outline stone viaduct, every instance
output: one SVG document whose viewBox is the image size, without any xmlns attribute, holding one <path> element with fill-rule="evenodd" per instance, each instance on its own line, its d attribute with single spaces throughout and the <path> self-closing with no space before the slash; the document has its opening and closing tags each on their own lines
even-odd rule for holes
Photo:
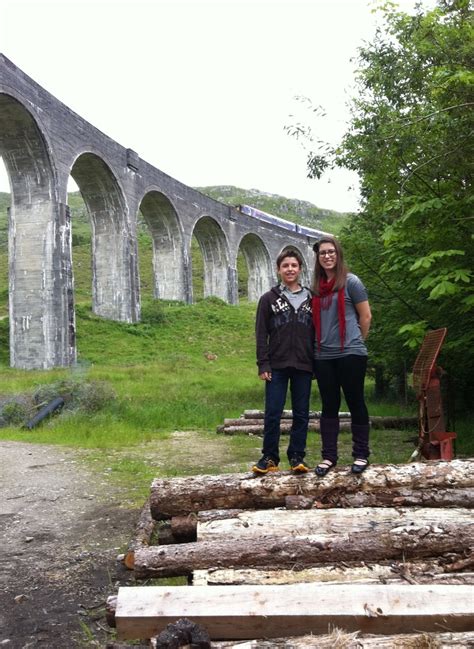
<svg viewBox="0 0 474 649">
<path fill-rule="evenodd" d="M 153 269 L 155 298 L 192 302 L 191 243 L 193 235 L 197 238 L 204 262 L 204 296 L 214 295 L 232 304 L 237 303 L 237 255 L 242 252 L 248 268 L 248 297 L 254 301 L 275 282 L 274 259 L 284 248 L 291 245 L 299 250 L 305 260 L 304 277 L 308 282 L 313 260 L 312 246 L 318 235 L 318 231 L 293 232 L 274 224 L 264 222 L 207 197 L 174 179 L 141 159 L 135 152 L 120 145 L 73 112 L 0 54 L 0 151 L 10 180 L 11 202 L 9 214 L 9 291 L 10 363 L 13 368 L 43 369 L 74 364 L 76 357 L 74 300 L 74 281 L 71 248 L 71 215 L 67 203 L 68 181 L 71 175 L 79 188 L 90 216 L 92 237 L 92 300 L 94 313 L 108 319 L 137 323 L 140 318 L 139 264 L 136 233 L 138 212 L 142 214 L 153 239 Z"/>
</svg>

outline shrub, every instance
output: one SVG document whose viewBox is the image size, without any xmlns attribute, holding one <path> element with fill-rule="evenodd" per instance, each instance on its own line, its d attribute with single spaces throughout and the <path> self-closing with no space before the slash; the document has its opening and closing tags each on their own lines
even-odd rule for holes
<svg viewBox="0 0 474 649">
<path fill-rule="evenodd" d="M 40 386 L 36 391 L 33 398 L 36 404 L 45 404 L 59 396 L 63 398 L 65 402 L 65 410 L 74 411 L 79 410 L 83 412 L 90 413 L 96 412 L 107 406 L 116 399 L 116 394 L 112 387 L 105 381 L 87 381 L 80 379 L 67 379 L 52 384 Z"/>
<path fill-rule="evenodd" d="M 29 411 L 25 404 L 17 401 L 11 401 L 3 406 L 0 412 L 0 418 L 5 425 L 9 425 L 18 426 L 24 423 L 27 419 L 29 415 Z"/>
<path fill-rule="evenodd" d="M 161 324 L 167 321 L 166 315 L 162 303 L 158 300 L 153 300 L 142 305 L 141 319 L 142 323 L 147 324 L 154 324 L 152 325 Z"/>
</svg>

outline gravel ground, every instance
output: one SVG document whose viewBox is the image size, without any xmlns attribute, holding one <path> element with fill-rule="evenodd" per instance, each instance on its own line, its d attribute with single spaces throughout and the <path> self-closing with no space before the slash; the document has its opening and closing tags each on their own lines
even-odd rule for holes
<svg viewBox="0 0 474 649">
<path fill-rule="evenodd" d="M 111 634 L 105 620 L 104 607 L 107 596 L 116 593 L 118 585 L 126 584 L 131 576 L 116 561 L 117 554 L 125 548 L 132 535 L 139 512 L 122 506 L 123 499 L 120 490 L 112 485 L 107 476 L 89 471 L 83 461 L 84 452 L 60 447 L 0 441 L 0 535 L 3 551 L 0 567 L 0 648 L 12 649 L 84 647 L 103 647 Z"/>
</svg>

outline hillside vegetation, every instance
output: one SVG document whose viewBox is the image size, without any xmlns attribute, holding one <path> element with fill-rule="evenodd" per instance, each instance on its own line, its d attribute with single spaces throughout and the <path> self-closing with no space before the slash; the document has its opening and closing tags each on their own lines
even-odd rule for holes
<svg viewBox="0 0 474 649">
<path fill-rule="evenodd" d="M 347 221 L 349 214 L 320 208 L 309 202 L 296 199 L 291 199 L 275 194 L 265 193 L 255 189 L 247 190 L 233 186 L 211 186 L 195 188 L 204 194 L 214 199 L 229 205 L 234 206 L 241 204 L 246 204 L 287 220 L 310 227 L 328 232 L 338 234 L 343 226 Z"/>
</svg>

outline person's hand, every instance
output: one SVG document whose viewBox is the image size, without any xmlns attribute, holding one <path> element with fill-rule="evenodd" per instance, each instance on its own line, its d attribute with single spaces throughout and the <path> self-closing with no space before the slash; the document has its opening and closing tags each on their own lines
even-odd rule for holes
<svg viewBox="0 0 474 649">
<path fill-rule="evenodd" d="M 272 376 L 271 372 L 267 371 L 259 374 L 259 378 L 262 380 L 266 381 L 270 381 L 272 380 Z"/>
</svg>

